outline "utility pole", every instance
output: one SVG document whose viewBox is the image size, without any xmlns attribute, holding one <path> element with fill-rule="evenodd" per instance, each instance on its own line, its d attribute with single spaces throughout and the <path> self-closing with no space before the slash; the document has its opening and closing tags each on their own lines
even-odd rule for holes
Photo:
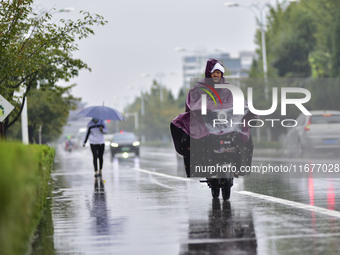
<svg viewBox="0 0 340 255">
<path fill-rule="evenodd" d="M 22 142 L 27 145 L 29 143 L 28 126 L 27 108 L 27 95 L 25 99 L 24 96 L 24 92 L 23 90 L 23 95 L 24 105 L 21 114 L 21 118 L 22 136 Z"/>
</svg>

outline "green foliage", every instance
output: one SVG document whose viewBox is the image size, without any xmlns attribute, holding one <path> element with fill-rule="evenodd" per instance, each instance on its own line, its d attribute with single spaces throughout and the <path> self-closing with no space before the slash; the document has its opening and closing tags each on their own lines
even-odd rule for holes
<svg viewBox="0 0 340 255">
<path fill-rule="evenodd" d="M 338 77 L 340 74 L 340 46 L 339 42 L 340 32 L 340 15 L 338 11 L 340 8 L 340 2 L 331 0 L 302 0 L 298 2 L 292 3 L 287 6 L 287 2 L 283 2 L 277 6 L 271 7 L 267 20 L 266 39 L 268 66 L 268 77 L 310 77 L 319 78 Z M 253 66 L 250 73 L 251 77 L 258 77 L 257 74 L 262 73 L 262 60 L 260 57 Z M 261 56 L 261 48 L 260 31 L 256 35 L 255 41 L 258 45 L 257 53 Z"/>
<path fill-rule="evenodd" d="M 29 119 L 29 135 L 32 142 L 38 142 L 38 136 L 39 124 L 42 128 L 42 142 L 45 143 L 51 141 L 55 139 L 60 135 L 62 131 L 62 127 L 67 123 L 68 114 L 70 109 L 75 109 L 77 99 L 70 95 L 69 91 L 72 87 L 60 88 L 57 87 L 53 89 L 50 88 L 32 91 L 32 93 L 29 97 L 28 111 Z M 67 96 L 63 96 L 64 94 L 68 94 Z"/>
<path fill-rule="evenodd" d="M 35 238 L 32 244 L 32 249 L 31 254 L 38 255 L 47 255 L 45 254 L 51 255 L 55 254 L 53 235 L 54 235 L 54 229 L 52 217 L 52 199 L 47 199 L 46 203 L 46 207 L 41 218 L 37 229 L 35 234 Z"/>
<path fill-rule="evenodd" d="M 54 156 L 54 150 L 46 146 L 40 146 L 34 145 L 26 146 L 14 143 L 0 143 L 0 159 L 1 165 L 0 172 L 1 176 L 0 181 L 0 241 L 0 254 L 9 255 L 23 254 L 27 253 L 30 245 L 30 241 L 39 221 L 41 214 L 45 207 L 49 179 Z"/>
<path fill-rule="evenodd" d="M 313 79 L 309 80 L 305 86 L 311 93 L 313 95 L 311 99 L 306 106 L 310 109 L 327 110 L 340 110 L 339 100 L 340 88 L 340 78 L 328 78 L 326 79 Z"/>
<path fill-rule="evenodd" d="M 311 92 L 312 98 L 305 106 L 310 110 L 339 110 L 338 96 L 340 92 L 339 79 L 329 79 L 340 76 L 340 14 L 338 10 L 340 9 L 340 1 L 326 0 L 302 0 L 292 3 L 284 1 L 275 6 L 270 6 L 266 24 L 266 48 L 268 67 L 268 78 L 290 78 L 275 82 L 269 79 L 268 83 L 269 91 L 274 87 L 301 87 L 306 88 Z M 261 35 L 259 30 L 256 34 L 255 41 L 258 46 L 256 52 L 260 57 L 253 62 L 252 67 L 249 74 L 252 79 L 256 78 L 263 77 L 262 64 Z M 259 109 L 267 109 L 271 102 L 271 97 L 269 96 L 268 100 L 263 100 L 263 87 L 259 84 L 252 84 L 254 91 L 254 101 Z M 295 119 L 301 112 L 294 106 L 288 106 L 287 111 L 288 115 L 284 117 Z M 287 132 L 287 129 L 277 128 L 272 128 L 272 136 L 276 141 L 283 132 Z M 281 119 L 278 109 L 275 113 L 268 117 L 275 119 Z M 306 79 L 290 79 L 292 78 L 308 78 Z"/>
<path fill-rule="evenodd" d="M 139 130 L 134 130 L 134 118 L 129 118 L 125 121 L 120 123 L 121 129 L 134 132 L 141 136 L 145 136 L 147 141 L 153 140 L 170 141 L 170 133 L 169 129 L 170 123 L 179 113 L 184 112 L 183 104 L 185 104 L 185 98 L 186 96 L 183 91 L 181 98 L 176 100 L 170 90 L 160 86 L 155 80 L 149 92 L 143 93 L 144 105 L 145 112 L 144 116 L 141 116 L 141 97 L 137 97 L 134 102 L 125 109 L 124 113 L 138 113 L 139 123 Z M 160 101 L 160 89 L 163 89 L 163 102 Z"/>
<path fill-rule="evenodd" d="M 340 38 L 340 13 L 338 12 L 336 12 L 334 19 L 334 33 L 333 33 L 331 38 L 332 40 L 332 60 L 331 58 L 332 76 L 335 77 L 340 77 L 340 48 L 339 44 Z"/>
<path fill-rule="evenodd" d="M 179 108 L 183 109 L 184 112 L 185 106 L 186 98 L 189 90 L 187 89 L 181 88 L 178 95 L 176 102 L 176 104 L 177 104 Z"/>
<path fill-rule="evenodd" d="M 309 54 L 309 61 L 311 68 L 311 72 L 312 70 L 311 76 L 314 78 L 324 78 L 328 76 L 331 72 L 332 67 L 330 59 L 330 54 L 321 50 L 315 50 Z"/>
<path fill-rule="evenodd" d="M 62 128 L 67 122 L 69 110 L 76 108 L 76 103 L 80 100 L 73 97 L 70 93 L 70 91 L 73 86 L 65 87 L 64 88 L 58 87 L 51 88 L 42 86 L 40 90 L 32 90 L 28 97 L 28 124 L 29 138 L 31 143 L 38 143 L 39 139 L 39 129 L 41 125 L 42 143 L 47 143 L 53 141 L 59 137 L 62 132 Z M 16 122 L 13 127 L 9 131 L 6 138 L 13 140 L 21 140 L 21 122 Z"/>
<path fill-rule="evenodd" d="M 100 15 L 92 15 L 87 12 L 81 12 L 83 18 L 75 21 L 69 20 L 61 20 L 56 24 L 51 22 L 52 14 L 46 13 L 38 16 L 32 9 L 33 0 L 14 0 L 12 1 L 1 1 L 0 6 L 0 93 L 16 107 L 10 117 L 5 120 L 5 130 L 16 122 L 20 114 L 23 103 L 22 97 L 26 98 L 30 91 L 36 89 L 38 80 L 44 80 L 46 88 L 48 86 L 51 90 L 60 89 L 55 83 L 60 80 L 68 81 L 78 75 L 80 69 L 90 69 L 82 60 L 72 58 L 72 53 L 78 49 L 77 41 L 87 37 L 95 32 L 90 28 L 94 25 L 103 25 L 107 22 Z M 15 96 L 15 91 L 24 90 L 24 96 Z"/>
<path fill-rule="evenodd" d="M 279 7 L 275 11 L 272 7 L 270 11 L 271 15 L 268 20 L 268 30 L 266 34 L 268 48 L 267 51 L 269 62 L 276 70 L 276 74 L 280 77 L 310 77 L 310 67 L 308 59 L 309 52 L 311 52 L 315 46 L 315 41 L 313 34 L 315 26 L 312 13 L 305 10 L 305 9 L 298 6 L 291 6 L 284 10 Z"/>
</svg>

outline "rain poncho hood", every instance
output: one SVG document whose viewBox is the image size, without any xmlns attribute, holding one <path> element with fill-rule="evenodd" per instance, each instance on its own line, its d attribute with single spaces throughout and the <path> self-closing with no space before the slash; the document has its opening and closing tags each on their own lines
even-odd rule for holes
<svg viewBox="0 0 340 255">
<path fill-rule="evenodd" d="M 212 58 L 208 60 L 206 65 L 205 74 L 205 78 L 211 78 L 211 74 L 214 67 L 218 62 L 223 68 L 223 65 L 216 59 L 215 59 Z M 221 70 L 222 74 L 224 73 Z"/>
</svg>

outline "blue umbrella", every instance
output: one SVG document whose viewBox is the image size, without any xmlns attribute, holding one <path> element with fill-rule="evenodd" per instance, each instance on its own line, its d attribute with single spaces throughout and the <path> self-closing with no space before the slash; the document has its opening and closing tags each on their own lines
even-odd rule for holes
<svg viewBox="0 0 340 255">
<path fill-rule="evenodd" d="M 124 120 L 124 117 L 116 110 L 112 108 L 104 106 L 91 106 L 85 108 L 77 114 L 80 115 L 78 116 L 97 118 L 97 119 L 106 120 Z"/>
</svg>

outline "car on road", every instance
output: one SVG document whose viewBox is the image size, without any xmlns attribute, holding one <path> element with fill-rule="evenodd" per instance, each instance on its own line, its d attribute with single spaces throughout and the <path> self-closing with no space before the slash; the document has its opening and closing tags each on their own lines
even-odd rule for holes
<svg viewBox="0 0 340 255">
<path fill-rule="evenodd" d="M 81 148 L 83 144 L 84 139 L 86 135 L 87 129 L 86 127 L 81 127 L 83 128 L 79 128 L 75 138 L 75 141 L 76 147 Z M 89 145 L 89 143 L 87 143 L 86 146 L 87 148 Z"/>
<path fill-rule="evenodd" d="M 333 111 L 327 110 L 323 111 L 310 111 L 311 116 L 307 116 L 301 113 L 296 120 L 297 124 L 296 126 L 291 128 L 287 135 L 286 140 L 286 144 L 285 149 L 288 155 L 295 156 L 301 156 L 310 153 L 321 152 L 327 152 L 340 153 L 340 111 Z"/>
<path fill-rule="evenodd" d="M 111 150 L 110 149 L 111 142 L 113 138 L 113 134 L 109 133 L 108 134 L 104 134 L 105 144 L 105 151 L 107 150 Z"/>
<path fill-rule="evenodd" d="M 131 132 L 119 132 L 121 133 L 117 133 L 113 134 L 113 136 L 110 147 L 111 153 L 111 161 L 116 155 L 117 154 L 122 154 L 123 158 L 129 156 L 133 152 L 135 156 L 139 156 L 140 146 L 140 142 L 135 134 Z"/>
</svg>

